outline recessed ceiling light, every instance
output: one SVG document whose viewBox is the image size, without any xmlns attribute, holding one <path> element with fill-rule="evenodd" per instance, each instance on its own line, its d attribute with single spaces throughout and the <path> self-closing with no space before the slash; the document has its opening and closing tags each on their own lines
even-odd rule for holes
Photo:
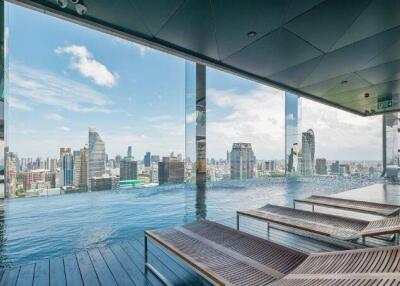
<svg viewBox="0 0 400 286">
<path fill-rule="evenodd" d="M 342 83 L 340 84 L 344 85 L 348 83 L 348 81 L 346 80 L 344 80 L 340 82 Z"/>
<path fill-rule="evenodd" d="M 87 10 L 87 7 L 85 5 L 81 4 L 76 4 L 75 8 L 77 12 L 79 15 L 83 15 L 86 14 Z"/>
<path fill-rule="evenodd" d="M 65 8 L 68 6 L 68 0 L 57 0 L 57 4 L 62 8 L 64 9 Z"/>
<path fill-rule="evenodd" d="M 247 36 L 250 38 L 252 38 L 256 36 L 258 34 L 254 31 L 251 31 L 247 33 Z"/>
<path fill-rule="evenodd" d="M 369 96 L 369 93 L 365 93 L 364 96 L 366 98 L 370 97 Z"/>
</svg>

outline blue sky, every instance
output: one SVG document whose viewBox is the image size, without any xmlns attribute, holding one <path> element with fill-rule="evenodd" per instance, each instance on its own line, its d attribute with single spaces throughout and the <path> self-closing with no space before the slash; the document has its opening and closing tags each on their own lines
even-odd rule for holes
<svg viewBox="0 0 400 286">
<path fill-rule="evenodd" d="M 185 60 L 111 36 L 10 4 L 6 3 L 8 75 L 10 80 L 8 85 L 9 119 L 9 143 L 11 150 L 18 152 L 21 157 L 58 156 L 58 147 L 82 148 L 87 141 L 88 126 L 96 127 L 105 141 L 108 155 L 124 154 L 128 145 L 133 145 L 135 156 L 141 159 L 146 151 L 165 156 L 171 152 L 184 153 L 184 126 Z M 251 142 L 258 159 L 284 159 L 284 92 L 208 68 L 207 81 L 207 147 L 208 157 L 223 158 L 233 142 Z M 313 128 L 317 137 L 317 156 L 333 159 L 380 159 L 380 118 L 365 119 L 303 99 L 303 124 L 304 129 Z"/>
</svg>

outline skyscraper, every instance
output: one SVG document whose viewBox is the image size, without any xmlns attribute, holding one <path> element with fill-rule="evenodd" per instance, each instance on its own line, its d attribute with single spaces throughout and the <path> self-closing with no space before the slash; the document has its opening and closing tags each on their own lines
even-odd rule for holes
<svg viewBox="0 0 400 286">
<path fill-rule="evenodd" d="M 127 157 L 132 157 L 133 155 L 132 150 L 132 146 L 128 146 Z"/>
<path fill-rule="evenodd" d="M 340 166 L 339 161 L 336 161 L 332 163 L 330 167 L 330 172 L 333 174 L 339 174 L 340 170 Z"/>
<path fill-rule="evenodd" d="M 73 156 L 70 152 L 68 153 L 64 152 L 61 159 L 62 173 L 62 185 L 65 186 L 72 186 L 73 184 L 73 174 L 74 160 Z M 71 150 L 70 147 L 69 150 Z"/>
<path fill-rule="evenodd" d="M 73 165 L 74 163 L 73 170 L 73 186 L 78 187 L 79 187 L 80 182 L 81 178 L 81 158 L 80 151 L 73 151 Z"/>
<path fill-rule="evenodd" d="M 89 190 L 88 189 L 88 183 L 89 185 L 88 178 L 88 162 L 89 152 L 88 147 L 86 144 L 80 151 L 80 164 L 81 162 L 80 169 L 80 178 L 78 187 L 82 190 L 85 191 Z"/>
<path fill-rule="evenodd" d="M 302 132 L 302 143 L 301 162 L 301 166 L 300 170 L 302 175 L 304 175 L 308 176 L 313 175 L 314 171 L 314 167 L 315 145 L 315 137 L 314 133 L 312 129 L 310 129 L 306 132 Z"/>
<path fill-rule="evenodd" d="M 144 157 L 144 166 L 146 167 L 150 167 L 151 165 L 151 154 L 150 152 L 146 152 L 145 156 Z"/>
<path fill-rule="evenodd" d="M 89 128 L 89 154 L 88 159 L 89 157 L 88 172 L 88 179 L 95 177 L 101 177 L 105 172 L 105 145 L 95 128 Z"/>
<path fill-rule="evenodd" d="M 63 155 L 66 154 L 70 154 L 72 151 L 72 149 L 70 148 L 60 148 L 60 161 L 62 161 Z"/>
<path fill-rule="evenodd" d="M 130 145 L 128 148 L 127 156 L 122 159 L 120 163 L 120 181 L 129 180 L 136 180 L 137 178 L 137 161 L 135 161 L 133 156 L 132 155 L 132 149 Z"/>
<path fill-rule="evenodd" d="M 254 153 L 252 149 L 251 143 L 233 143 L 232 148 L 230 155 L 230 167 L 231 179 L 248 179 L 254 177 L 254 170 L 256 162 L 256 157 L 255 159 Z"/>
<path fill-rule="evenodd" d="M 324 158 L 317 158 L 316 161 L 315 169 L 317 174 L 322 175 L 326 175 L 327 173 L 327 160 Z"/>
<path fill-rule="evenodd" d="M 163 161 L 158 163 L 158 177 L 159 183 L 160 185 L 164 184 L 179 183 L 183 183 L 184 181 L 184 162 L 178 161 L 176 157 L 170 156 L 172 157 L 163 157 Z"/>
</svg>

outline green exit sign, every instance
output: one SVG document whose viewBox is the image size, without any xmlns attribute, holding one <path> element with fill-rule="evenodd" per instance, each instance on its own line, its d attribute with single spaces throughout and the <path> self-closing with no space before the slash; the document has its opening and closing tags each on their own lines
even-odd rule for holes
<svg viewBox="0 0 400 286">
<path fill-rule="evenodd" d="M 384 109 L 391 108 L 393 106 L 392 97 L 393 96 L 389 95 L 387 96 L 386 96 L 378 98 L 378 109 Z"/>
</svg>

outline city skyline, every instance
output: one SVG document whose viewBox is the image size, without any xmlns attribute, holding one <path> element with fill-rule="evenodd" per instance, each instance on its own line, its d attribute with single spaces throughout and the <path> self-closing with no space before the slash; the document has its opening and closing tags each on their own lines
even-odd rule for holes
<svg viewBox="0 0 400 286">
<path fill-rule="evenodd" d="M 9 106 L 9 146 L 22 157 L 56 157 L 58 146 L 69 146 L 77 151 L 85 139 L 87 126 L 96 126 L 107 144 L 107 153 L 111 156 L 124 153 L 125 147 L 132 144 L 141 155 L 150 150 L 156 154 L 168 154 L 173 151 L 184 154 L 184 123 L 185 119 L 184 102 L 184 60 L 158 51 L 31 11 L 6 2 L 8 12 L 7 29 L 8 84 L 7 91 Z M 284 97 L 282 91 L 211 69 L 207 69 L 207 158 L 223 158 L 233 142 L 251 142 L 260 159 L 284 159 Z M 381 156 L 380 144 L 381 128 L 380 117 L 364 118 L 303 99 L 303 124 L 317 132 L 319 144 L 315 156 L 329 159 L 350 160 L 379 160 Z M 30 25 L 24 25 L 15 19 L 24 18 Z M 26 53 L 25 47 L 29 44 L 31 53 Z"/>
</svg>

